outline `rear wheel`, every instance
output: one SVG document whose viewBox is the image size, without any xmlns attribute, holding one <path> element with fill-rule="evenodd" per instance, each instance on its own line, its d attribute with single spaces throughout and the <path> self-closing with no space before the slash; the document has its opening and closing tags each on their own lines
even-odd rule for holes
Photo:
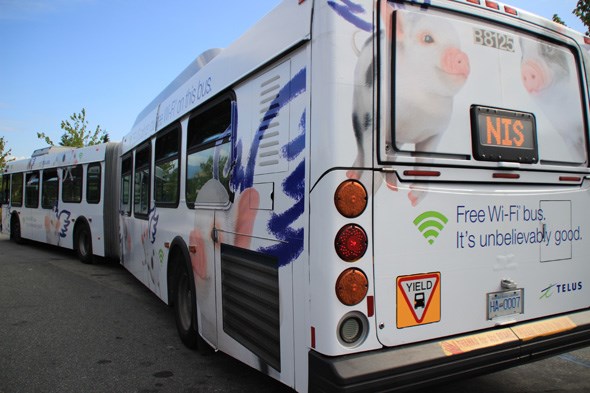
<svg viewBox="0 0 590 393">
<path fill-rule="evenodd" d="M 11 217 L 10 236 L 11 240 L 18 244 L 22 244 L 23 240 L 21 236 L 21 230 L 19 217 L 15 214 L 14 213 Z"/>
<path fill-rule="evenodd" d="M 185 263 L 179 262 L 177 266 L 174 295 L 174 310 L 177 329 L 180 337 L 184 345 L 192 349 L 204 349 L 207 345 L 199 335 L 196 323 L 197 319 L 196 314 L 196 300 L 191 280 L 188 269 Z"/>
<path fill-rule="evenodd" d="M 76 253 L 80 261 L 84 263 L 89 264 L 93 263 L 92 239 L 90 230 L 86 224 L 80 226 L 76 233 L 75 241 L 76 249 Z"/>
</svg>

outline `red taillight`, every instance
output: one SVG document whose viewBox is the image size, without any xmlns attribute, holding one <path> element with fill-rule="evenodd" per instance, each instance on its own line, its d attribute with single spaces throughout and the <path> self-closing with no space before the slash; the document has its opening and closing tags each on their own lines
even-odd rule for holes
<svg viewBox="0 0 590 393">
<path fill-rule="evenodd" d="M 350 306 L 360 303 L 365 297 L 368 291 L 368 280 L 365 274 L 359 269 L 352 268 L 346 270 L 341 273 L 336 282 L 335 291 L 336 289 L 336 294 L 341 303 Z"/>
<path fill-rule="evenodd" d="M 581 180 L 581 178 L 580 177 L 572 176 L 560 176 L 559 180 L 561 181 L 572 182 L 580 182 Z"/>
<path fill-rule="evenodd" d="M 506 173 L 494 173 L 493 176 L 494 179 L 519 179 L 520 177 L 520 175 L 518 174 Z"/>
<path fill-rule="evenodd" d="M 490 8 L 494 9 L 499 10 L 500 8 L 498 3 L 492 1 L 488 1 L 486 0 L 485 5 L 489 8 Z"/>
<path fill-rule="evenodd" d="M 407 170 L 403 172 L 404 176 L 423 177 L 438 177 L 442 174 L 438 171 L 434 171 L 418 170 Z"/>
<path fill-rule="evenodd" d="M 339 213 L 345 217 L 350 218 L 358 217 L 366 208 L 368 199 L 367 192 L 363 185 L 359 182 L 355 180 L 348 180 L 341 183 L 337 189 L 334 196 L 334 203 Z"/>
<path fill-rule="evenodd" d="M 366 252 L 368 244 L 368 240 L 366 232 L 358 225 L 350 224 L 340 229 L 335 240 L 335 246 L 336 252 L 341 259 L 348 262 L 354 262 L 361 258 Z"/>
</svg>

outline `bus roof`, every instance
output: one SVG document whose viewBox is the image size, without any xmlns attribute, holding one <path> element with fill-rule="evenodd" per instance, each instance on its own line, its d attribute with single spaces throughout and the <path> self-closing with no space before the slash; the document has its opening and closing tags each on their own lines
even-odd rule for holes
<svg viewBox="0 0 590 393">
<path fill-rule="evenodd" d="M 81 148 L 63 147 L 51 147 L 35 150 L 32 157 L 6 163 L 4 173 L 11 173 L 38 170 L 48 168 L 64 167 L 95 162 L 100 162 L 105 160 L 105 155 L 108 147 L 118 145 L 118 143 L 109 142 L 105 143 Z"/>
<path fill-rule="evenodd" d="M 291 0 L 285 0 L 231 45 L 223 50 L 206 51 L 193 62 L 140 113 L 131 131 L 123 139 L 122 152 L 124 153 L 211 98 L 222 92 L 230 86 L 259 69 L 277 57 L 310 37 L 312 1 L 299 2 Z M 209 61 L 203 64 L 203 59 Z"/>
</svg>

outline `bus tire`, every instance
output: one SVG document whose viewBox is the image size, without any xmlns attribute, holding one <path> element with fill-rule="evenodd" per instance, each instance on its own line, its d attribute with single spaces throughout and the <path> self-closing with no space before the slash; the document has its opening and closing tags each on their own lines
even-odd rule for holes
<svg viewBox="0 0 590 393">
<path fill-rule="evenodd" d="M 12 214 L 11 218 L 10 231 L 10 239 L 14 241 L 14 242 L 18 244 L 22 244 L 23 240 L 21 235 L 21 231 L 20 220 L 17 214 Z"/>
<path fill-rule="evenodd" d="M 192 284 L 187 265 L 180 260 L 176 265 L 175 283 L 173 304 L 176 326 L 181 340 L 186 347 L 199 350 L 203 349 L 206 344 L 199 334 L 198 331 L 196 309 L 196 298 L 193 292 L 194 285 Z"/>
<path fill-rule="evenodd" d="M 83 263 L 88 264 L 92 264 L 93 260 L 92 239 L 90 230 L 87 224 L 85 223 L 78 227 L 75 233 L 75 248 L 76 254 L 79 260 Z"/>
</svg>

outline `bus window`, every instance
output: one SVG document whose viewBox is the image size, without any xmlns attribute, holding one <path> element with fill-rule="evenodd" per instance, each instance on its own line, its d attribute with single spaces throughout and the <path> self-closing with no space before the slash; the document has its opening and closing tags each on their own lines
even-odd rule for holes
<svg viewBox="0 0 590 393">
<path fill-rule="evenodd" d="M 101 186 L 101 164 L 99 163 L 88 164 L 87 171 L 86 199 L 86 201 L 91 204 L 97 204 L 100 202 Z"/>
<path fill-rule="evenodd" d="M 30 208 L 38 208 L 39 204 L 39 171 L 26 174 L 25 204 L 25 207 Z"/>
<path fill-rule="evenodd" d="M 191 118 L 188 125 L 186 200 L 189 208 L 194 208 L 199 193 L 204 185 L 212 179 L 218 180 L 217 184 L 222 186 L 217 188 L 226 190 L 226 195 L 220 196 L 218 201 L 210 200 L 206 201 L 223 205 L 227 205 L 229 192 L 229 171 L 231 151 L 230 141 L 231 131 L 231 98 L 225 98 L 213 106 Z"/>
<path fill-rule="evenodd" d="M 10 183 L 10 175 L 3 175 L 2 177 L 2 181 L 0 187 L 0 204 L 7 204 L 9 199 Z"/>
<path fill-rule="evenodd" d="M 179 192 L 179 145 L 180 141 L 179 136 L 179 129 L 175 128 L 156 139 L 155 152 L 155 191 L 154 189 L 156 206 L 171 207 L 178 207 Z"/>
<path fill-rule="evenodd" d="M 150 173 L 151 151 L 150 145 L 147 145 L 136 152 L 135 158 L 134 189 L 134 207 L 135 217 L 147 219 L 149 211 L 149 205 L 150 197 L 149 193 L 150 187 Z"/>
<path fill-rule="evenodd" d="M 121 176 L 121 201 L 120 210 L 127 215 L 131 215 L 131 205 L 130 201 L 132 174 L 132 159 L 130 156 L 122 159 Z"/>
<path fill-rule="evenodd" d="M 59 185 L 57 171 L 56 169 L 51 169 L 43 171 L 42 189 L 41 196 L 41 202 L 42 208 L 47 209 L 52 209 L 56 206 L 58 198 L 58 193 Z"/>
<path fill-rule="evenodd" d="M 11 193 L 11 207 L 22 207 L 23 189 L 23 173 L 19 173 L 15 174 L 12 174 Z"/>
<path fill-rule="evenodd" d="M 82 199 L 82 195 L 83 171 L 82 166 L 78 165 L 73 167 L 64 168 L 63 173 L 63 177 L 62 198 L 63 202 L 74 203 L 80 203 Z"/>
</svg>

